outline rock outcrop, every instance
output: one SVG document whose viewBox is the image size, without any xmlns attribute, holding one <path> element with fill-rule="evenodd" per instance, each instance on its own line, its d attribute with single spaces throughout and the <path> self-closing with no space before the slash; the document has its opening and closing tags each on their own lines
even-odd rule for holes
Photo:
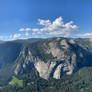
<svg viewBox="0 0 92 92">
<path fill-rule="evenodd" d="M 58 38 L 53 38 L 51 39 L 47 39 L 43 41 L 33 43 L 28 45 L 24 47 L 20 54 L 18 59 L 17 60 L 18 64 L 16 65 L 15 74 L 23 73 L 24 70 L 27 69 L 28 64 L 30 68 L 30 70 L 33 66 L 38 72 L 40 77 L 45 79 L 54 78 L 59 79 L 64 75 L 70 75 L 75 72 L 79 70 L 82 67 L 87 65 L 91 65 L 89 63 L 91 62 L 92 58 L 92 52 L 91 54 L 92 48 L 92 43 L 90 39 L 74 39 Z M 88 59 L 89 58 L 91 59 Z"/>
</svg>

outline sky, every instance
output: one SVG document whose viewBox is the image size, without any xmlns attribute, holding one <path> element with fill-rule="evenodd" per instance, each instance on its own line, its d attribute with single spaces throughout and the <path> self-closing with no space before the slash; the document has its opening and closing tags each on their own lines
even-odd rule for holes
<svg viewBox="0 0 92 92">
<path fill-rule="evenodd" d="M 60 36 L 67 37 L 82 37 L 91 38 L 92 36 L 92 0 L 0 0 L 0 40 L 13 40 L 17 39 L 36 38 L 44 38 Z"/>
</svg>

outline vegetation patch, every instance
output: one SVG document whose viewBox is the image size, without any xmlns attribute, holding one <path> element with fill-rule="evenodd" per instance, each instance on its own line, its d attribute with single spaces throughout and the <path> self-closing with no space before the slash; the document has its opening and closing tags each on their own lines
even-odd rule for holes
<svg viewBox="0 0 92 92">
<path fill-rule="evenodd" d="M 23 80 L 20 80 L 16 77 L 14 75 L 11 81 L 12 82 L 9 82 L 10 85 L 14 85 L 15 87 L 15 85 L 19 87 L 23 87 Z"/>
</svg>

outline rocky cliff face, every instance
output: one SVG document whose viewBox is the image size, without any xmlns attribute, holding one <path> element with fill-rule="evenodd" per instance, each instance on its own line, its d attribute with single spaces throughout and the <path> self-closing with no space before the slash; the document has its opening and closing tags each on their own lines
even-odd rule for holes
<svg viewBox="0 0 92 92">
<path fill-rule="evenodd" d="M 79 70 L 80 68 L 84 66 L 88 66 L 92 65 L 92 40 L 90 39 L 75 39 L 59 38 L 50 38 L 52 39 L 47 39 L 45 40 L 32 43 L 30 43 L 24 46 L 23 50 L 21 51 L 19 56 L 16 60 L 17 64 L 16 65 L 16 69 L 15 67 L 14 73 L 17 75 L 21 73 L 24 73 L 25 69 L 27 72 L 27 68 L 30 67 L 30 69 L 35 68 L 39 74 L 39 76 L 45 79 L 54 78 L 59 79 L 63 76 L 61 75 L 70 75 L 75 72 Z"/>
</svg>

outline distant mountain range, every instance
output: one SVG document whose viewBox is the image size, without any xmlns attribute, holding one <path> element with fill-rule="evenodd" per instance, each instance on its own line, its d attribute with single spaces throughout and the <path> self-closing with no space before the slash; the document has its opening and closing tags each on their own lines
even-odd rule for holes
<svg viewBox="0 0 92 92">
<path fill-rule="evenodd" d="M 34 38 L 25 40 L 5 41 L 6 42 L 0 41 L 0 82 L 1 90 L 0 92 L 53 92 L 91 92 L 92 90 L 90 86 L 91 86 L 91 83 L 90 83 L 92 75 L 92 39 L 90 38 L 81 39 L 83 38 L 77 38 L 75 39 L 71 38 L 55 37 L 57 38 L 40 39 L 36 39 Z M 20 87 L 19 84 L 20 84 L 20 80 L 22 80 L 23 86 Z M 57 85 L 59 85 L 59 89 L 58 87 Z M 14 80 L 13 82 L 11 81 Z"/>
</svg>

